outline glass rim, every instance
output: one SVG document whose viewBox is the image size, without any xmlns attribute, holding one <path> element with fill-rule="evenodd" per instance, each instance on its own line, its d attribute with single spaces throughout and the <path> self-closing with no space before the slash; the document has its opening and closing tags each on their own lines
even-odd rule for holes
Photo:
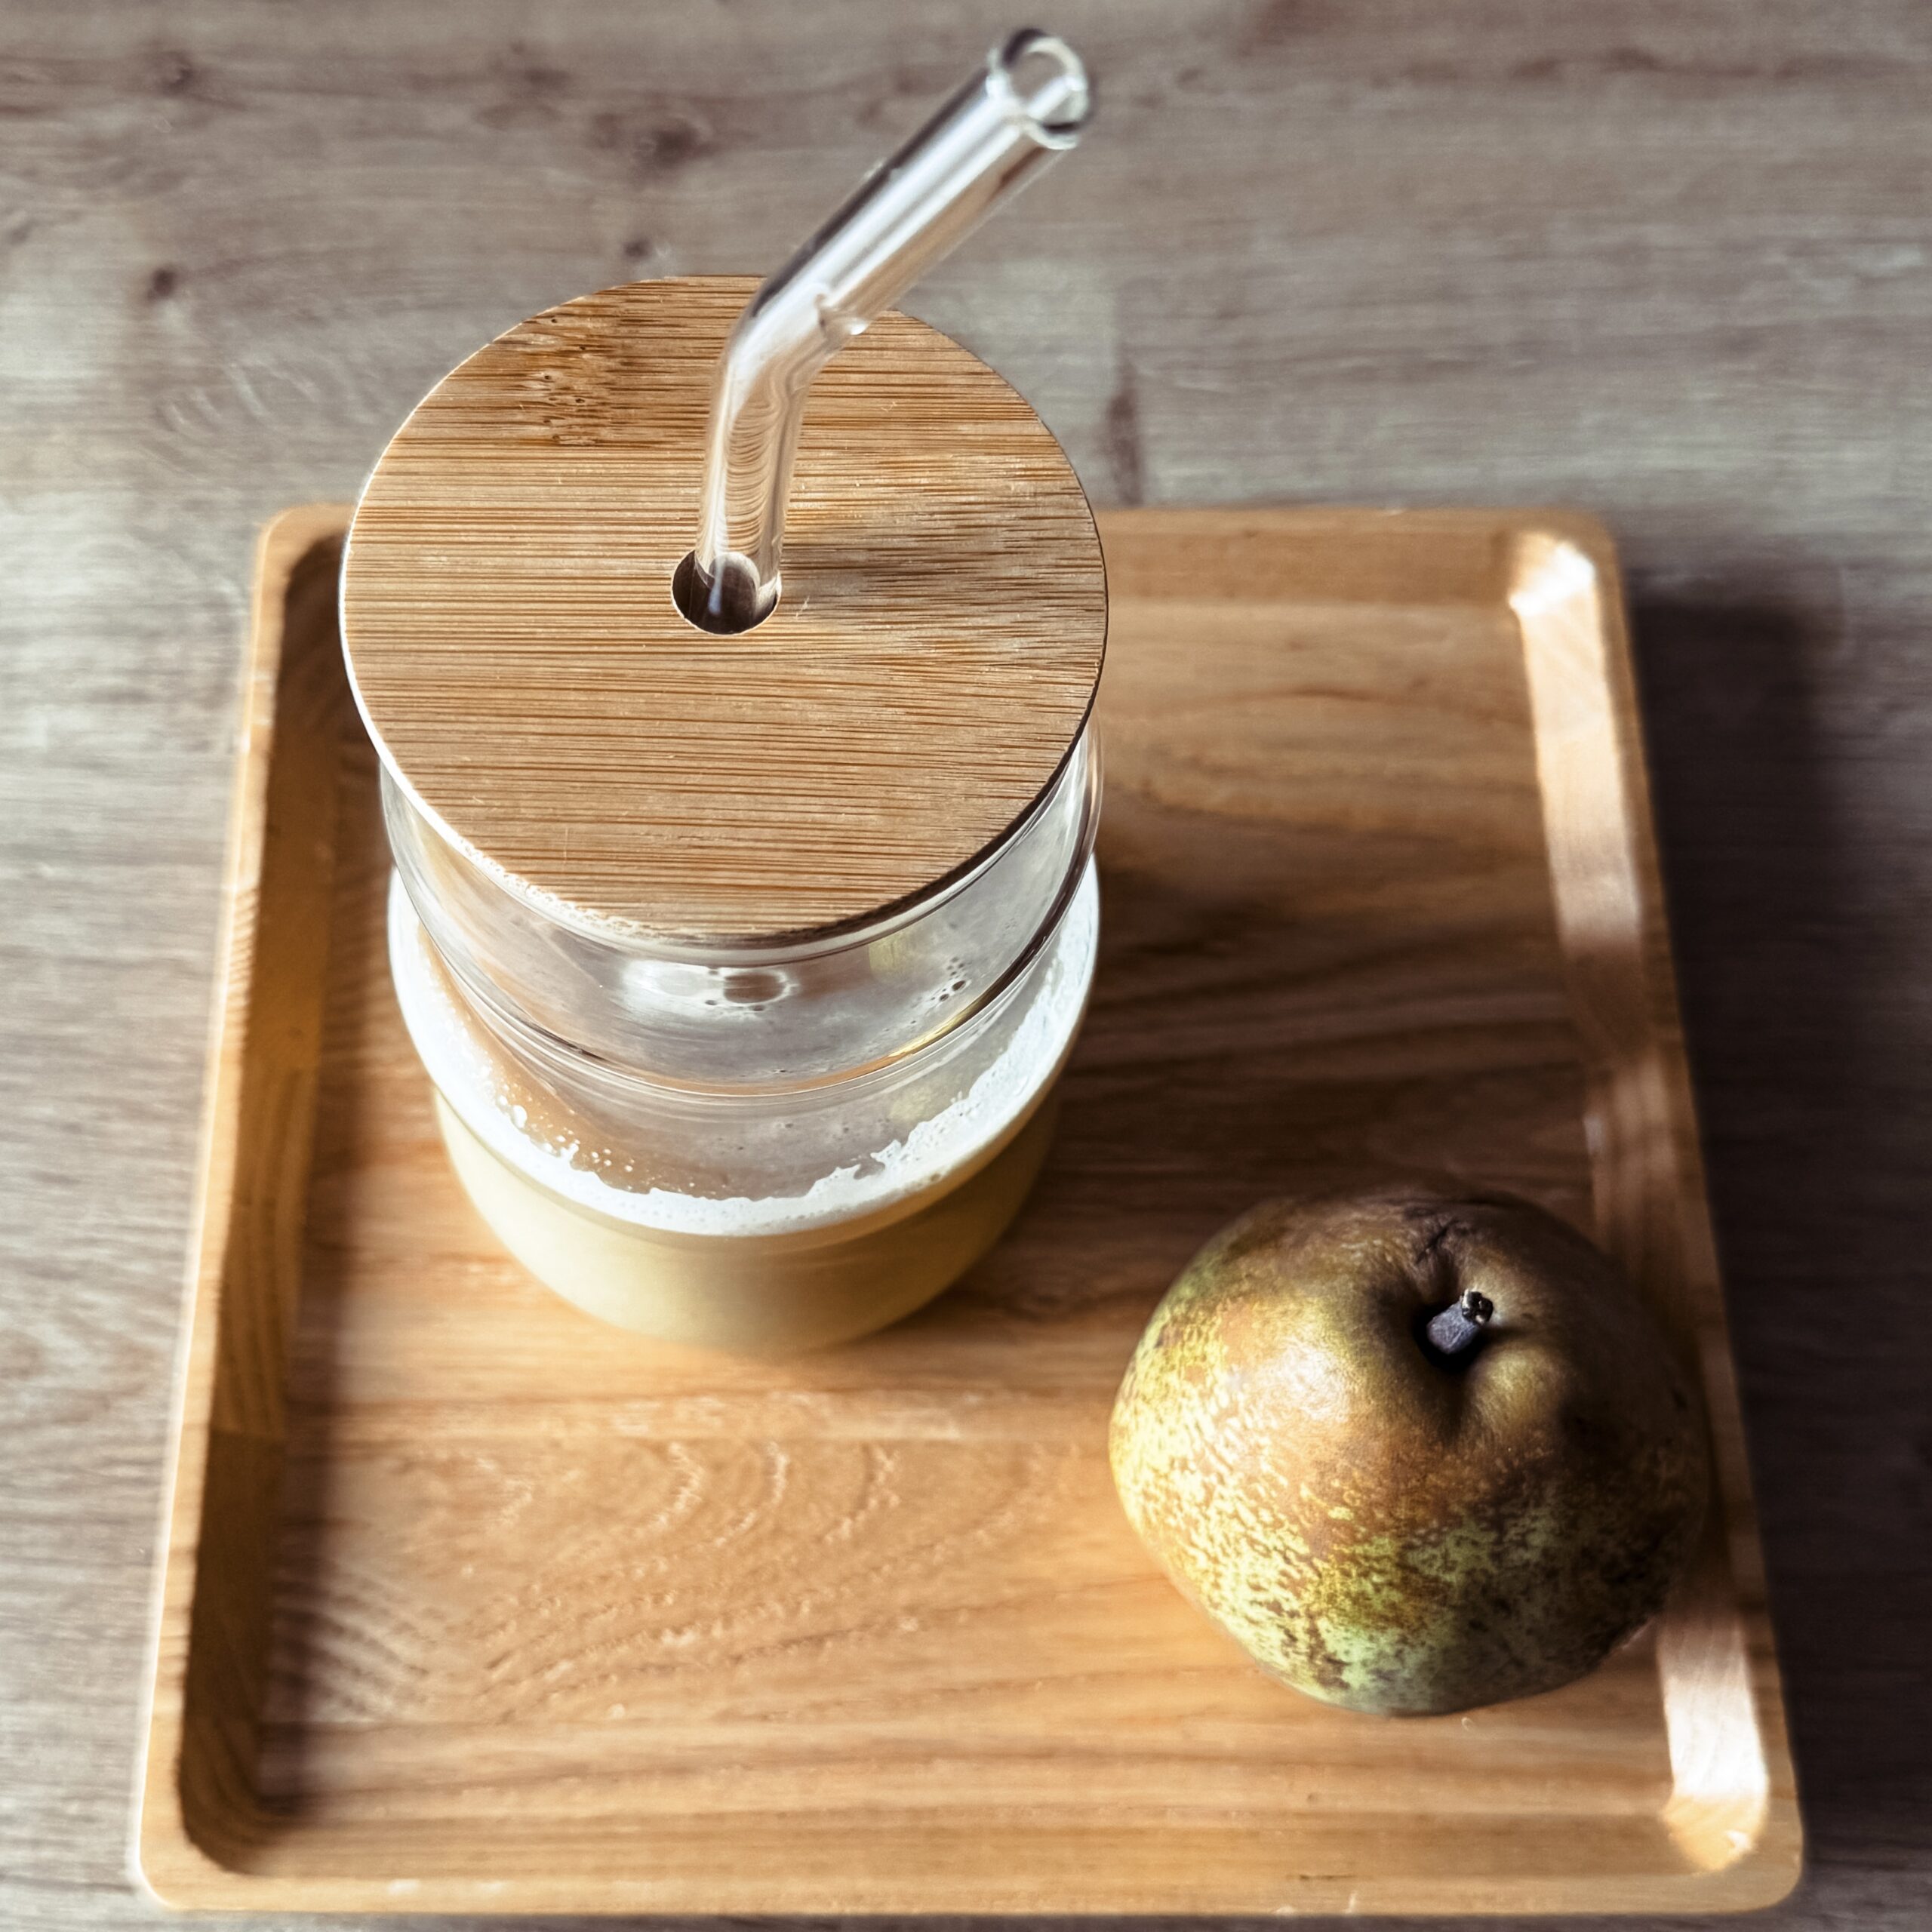
<svg viewBox="0 0 1932 1932">
<path fill-rule="evenodd" d="M 1090 713 L 1051 776 L 1023 814 L 961 865 L 908 897 L 849 921 L 795 934 L 712 943 L 657 933 L 638 922 L 595 913 L 548 892 L 473 848 L 426 804 L 377 743 L 383 781 L 400 794 L 411 814 L 457 860 L 551 924 L 602 946 L 654 961 L 712 968 L 770 967 L 827 958 L 872 944 L 906 928 L 965 891 L 1024 837 L 1054 804 L 1062 786 L 1084 752 L 1088 772 L 1081 837 L 1083 851 L 1091 851 L 1098 814 L 1100 750 Z"/>
<path fill-rule="evenodd" d="M 635 1066 L 577 1044 L 509 1007 L 494 986 L 445 953 L 425 929 L 423 937 L 455 990 L 490 1032 L 517 1053 L 591 1067 L 620 1084 L 688 1102 L 727 1103 L 852 1088 L 888 1074 L 905 1072 L 1003 1004 L 1058 934 L 1087 875 L 1094 850 L 1101 796 L 1100 761 L 1097 743 L 1088 758 L 1080 824 L 1072 855 L 1054 896 L 1026 942 L 994 978 L 973 996 L 920 1033 L 890 1051 L 848 1067 L 798 1078 L 728 1084 L 685 1079 Z M 866 931 L 849 944 L 872 943 L 910 923 L 909 917 Z M 943 897 L 920 903 L 920 911 L 932 911 L 953 895 L 950 890 Z M 731 964 L 742 962 L 713 959 L 694 963 Z M 1057 780 L 1040 803 L 1057 789 Z"/>
</svg>

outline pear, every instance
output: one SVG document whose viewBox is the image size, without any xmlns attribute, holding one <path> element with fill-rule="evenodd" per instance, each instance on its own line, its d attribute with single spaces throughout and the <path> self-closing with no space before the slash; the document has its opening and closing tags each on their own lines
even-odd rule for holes
<svg viewBox="0 0 1932 1932">
<path fill-rule="evenodd" d="M 1589 1672 L 1657 1611 L 1697 1541 L 1709 1485 L 1706 1438 L 1690 1380 L 1640 1300 L 1603 1254 L 1566 1225 L 1532 1204 L 1498 1195 L 1458 1198 L 1396 1189 L 1346 1198 L 1264 1203 L 1209 1242 L 1161 1301 L 1137 1347 L 1114 1407 L 1109 1448 L 1115 1482 L 1129 1519 L 1179 1588 L 1269 1672 L 1310 1696 L 1365 1712 L 1442 1714 L 1553 1689 Z"/>
</svg>

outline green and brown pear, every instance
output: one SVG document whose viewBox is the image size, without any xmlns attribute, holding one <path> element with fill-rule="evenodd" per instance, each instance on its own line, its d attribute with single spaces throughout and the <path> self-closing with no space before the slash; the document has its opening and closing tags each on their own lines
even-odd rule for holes
<svg viewBox="0 0 1932 1932">
<path fill-rule="evenodd" d="M 1309 1695 L 1361 1711 L 1408 1715 L 1444 1712 L 1553 1689 L 1588 1672 L 1657 1611 L 1696 1542 L 1709 1486 L 1705 1436 L 1689 1380 L 1641 1302 L 1605 1256 L 1566 1224 L 1524 1201 L 1393 1192 L 1317 1201 L 1266 1203 L 1211 1241 L 1161 1303 L 1134 1355 L 1113 1412 L 1110 1452 L 1118 1489 L 1134 1526 L 1180 1588 L 1269 1672 Z"/>
</svg>

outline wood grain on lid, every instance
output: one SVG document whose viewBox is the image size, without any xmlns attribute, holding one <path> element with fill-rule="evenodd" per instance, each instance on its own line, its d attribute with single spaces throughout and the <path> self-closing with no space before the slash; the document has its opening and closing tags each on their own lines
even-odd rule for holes
<svg viewBox="0 0 1932 1932">
<path fill-rule="evenodd" d="M 386 760 L 449 831 L 540 891 L 669 936 L 721 941 L 811 932 L 863 920 L 969 864 L 1026 811 L 1057 769 L 1088 713 L 1104 645 L 1106 598 L 1098 542 L 1081 487 L 1053 436 L 1008 384 L 955 343 L 903 315 L 884 316 L 819 376 L 807 408 L 791 498 L 780 605 L 761 626 L 735 638 L 700 633 L 672 606 L 669 580 L 694 538 L 711 371 L 728 330 L 755 283 L 746 277 L 643 282 L 585 297 L 523 322 L 452 371 L 412 414 L 380 461 L 355 515 L 342 589 L 344 645 L 367 718 Z"/>
</svg>

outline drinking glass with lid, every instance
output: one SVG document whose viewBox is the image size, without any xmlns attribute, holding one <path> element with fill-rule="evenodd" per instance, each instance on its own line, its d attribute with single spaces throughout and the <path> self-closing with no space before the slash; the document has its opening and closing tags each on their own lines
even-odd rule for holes
<svg viewBox="0 0 1932 1932">
<path fill-rule="evenodd" d="M 1064 454 L 1022 398 L 975 356 L 889 303 L 999 199 L 1076 137 L 1088 106 L 1084 72 L 1061 42 L 1018 35 L 770 281 L 689 277 L 608 289 L 519 323 L 439 382 L 388 445 L 358 502 L 343 561 L 341 623 L 352 686 L 377 752 L 395 866 L 389 937 L 397 992 L 457 1175 L 497 1235 L 541 1280 L 594 1315 L 668 1339 L 767 1352 L 862 1334 L 917 1306 L 972 1265 L 1015 1214 L 1044 1155 L 1053 1086 L 1072 1047 L 1093 977 L 1098 911 L 1091 859 L 1100 778 L 1088 721 L 1106 635 L 1106 582 L 1091 513 Z"/>
</svg>

